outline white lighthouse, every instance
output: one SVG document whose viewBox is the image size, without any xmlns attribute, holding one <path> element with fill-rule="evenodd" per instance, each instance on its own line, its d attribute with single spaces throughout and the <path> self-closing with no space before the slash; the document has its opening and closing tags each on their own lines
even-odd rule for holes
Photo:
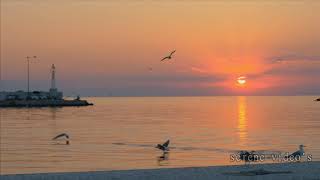
<svg viewBox="0 0 320 180">
<path fill-rule="evenodd" d="M 55 66 L 56 65 L 52 64 L 51 71 L 51 86 L 50 91 L 57 91 L 56 87 L 55 76 Z"/>
<path fill-rule="evenodd" d="M 63 94 L 60 92 L 58 92 L 58 89 L 56 87 L 56 68 L 54 64 L 52 64 L 51 69 L 51 87 L 49 91 L 50 97 L 50 98 L 55 99 L 62 99 Z"/>
</svg>

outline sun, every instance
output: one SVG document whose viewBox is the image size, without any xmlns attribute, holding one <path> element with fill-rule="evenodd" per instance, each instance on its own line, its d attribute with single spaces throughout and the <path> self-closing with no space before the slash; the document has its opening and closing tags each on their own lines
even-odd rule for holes
<svg viewBox="0 0 320 180">
<path fill-rule="evenodd" d="M 246 84 L 246 77 L 245 76 L 241 76 L 237 78 L 237 82 L 238 84 L 243 86 L 244 85 Z"/>
</svg>

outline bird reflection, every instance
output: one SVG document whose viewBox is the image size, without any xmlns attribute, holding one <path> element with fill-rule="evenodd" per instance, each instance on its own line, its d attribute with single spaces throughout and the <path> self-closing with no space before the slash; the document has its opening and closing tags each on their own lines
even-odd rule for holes
<svg viewBox="0 0 320 180">
<path fill-rule="evenodd" d="M 168 159 L 169 161 L 169 152 L 163 152 L 162 155 L 157 157 L 157 161 L 159 166 L 164 166 L 169 164 Z"/>
</svg>

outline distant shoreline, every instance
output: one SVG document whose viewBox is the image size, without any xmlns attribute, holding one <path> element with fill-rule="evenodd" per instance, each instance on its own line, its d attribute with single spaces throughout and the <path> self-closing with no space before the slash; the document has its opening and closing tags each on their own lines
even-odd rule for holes
<svg viewBox="0 0 320 180">
<path fill-rule="evenodd" d="M 85 100 L 67 100 L 61 99 L 59 100 L 10 100 L 0 101 L 0 107 L 3 108 L 12 108 L 31 107 L 55 107 L 74 106 L 90 106 L 94 104 L 90 103 L 89 103 Z"/>
<path fill-rule="evenodd" d="M 157 180 L 164 179 L 169 180 L 173 179 L 192 180 L 199 179 L 203 180 L 222 179 L 226 179 L 230 180 L 235 179 L 273 179 L 290 179 L 294 178 L 305 179 L 320 179 L 320 161 L 314 161 L 316 162 L 286 163 L 254 164 L 246 165 L 215 166 L 205 167 L 195 167 L 177 168 L 155 169 L 124 170 L 103 171 L 83 172 L 48 173 L 30 174 L 2 175 L 0 176 L 2 180 L 15 180 L 52 179 L 56 180 L 59 179 L 93 179 L 97 180 L 108 179 L 119 179 L 142 180 L 152 179 Z"/>
<path fill-rule="evenodd" d="M 228 97 L 311 97 L 311 100 L 315 100 L 315 98 L 319 98 L 320 96 L 320 94 L 312 94 L 310 95 L 115 95 L 111 96 L 105 95 L 107 96 L 97 95 L 98 96 L 92 95 L 85 95 L 81 96 L 82 99 L 89 98 L 144 98 L 142 97 L 149 98 L 170 98 L 177 97 L 181 98 L 188 97 Z M 66 96 L 63 98 L 67 99 L 71 99 L 69 98 L 75 99 L 71 96 Z"/>
</svg>

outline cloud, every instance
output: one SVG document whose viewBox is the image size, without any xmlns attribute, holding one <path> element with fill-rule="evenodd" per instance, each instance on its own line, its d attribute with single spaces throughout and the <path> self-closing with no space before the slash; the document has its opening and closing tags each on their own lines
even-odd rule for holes
<svg viewBox="0 0 320 180">
<path fill-rule="evenodd" d="M 150 75 L 142 75 L 128 76 L 124 75 L 120 76 L 96 77 L 86 77 L 79 80 L 74 80 L 71 88 L 69 81 L 65 82 L 61 82 L 61 89 L 65 90 L 66 94 L 71 94 L 71 92 L 76 92 L 83 95 L 107 96 L 111 93 L 115 96 L 173 96 L 198 95 L 223 94 L 224 90 L 220 88 L 211 88 L 215 85 L 211 85 L 219 82 L 224 81 L 225 77 L 216 75 L 205 75 L 183 74 L 155 74 L 151 73 Z"/>
<path fill-rule="evenodd" d="M 320 67 L 315 66 L 305 67 L 293 66 L 295 67 L 285 67 L 281 66 L 283 67 L 279 67 L 271 69 L 263 73 L 265 75 L 277 75 L 294 76 L 311 76 L 309 77 L 316 76 L 320 76 L 320 71 L 319 69 Z"/>
<path fill-rule="evenodd" d="M 267 61 L 273 63 L 289 62 L 294 61 L 320 61 L 320 55 L 312 55 L 296 54 L 289 54 L 285 55 L 275 56 L 269 57 L 268 56 Z"/>
<path fill-rule="evenodd" d="M 193 84 L 202 83 L 212 83 L 224 81 L 226 77 L 222 75 L 210 74 L 190 74 L 186 73 L 166 74 L 156 74 L 150 73 L 150 75 L 130 75 L 132 76 L 124 75 L 116 75 L 105 77 L 94 77 L 81 79 L 86 81 L 95 82 L 107 82 L 117 84 L 127 84 L 125 85 L 134 84 L 144 84 L 146 85 L 150 83 L 153 84 L 170 83 L 174 84 L 185 83 L 195 83 Z"/>
<path fill-rule="evenodd" d="M 198 73 L 208 73 L 208 71 L 204 69 L 197 67 L 191 67 L 191 70 Z"/>
<path fill-rule="evenodd" d="M 320 55 L 308 55 L 296 53 L 292 53 L 290 54 L 267 57 L 266 60 L 269 64 L 269 68 L 261 74 L 263 75 L 267 75 L 294 76 L 319 76 L 320 74 Z"/>
</svg>

